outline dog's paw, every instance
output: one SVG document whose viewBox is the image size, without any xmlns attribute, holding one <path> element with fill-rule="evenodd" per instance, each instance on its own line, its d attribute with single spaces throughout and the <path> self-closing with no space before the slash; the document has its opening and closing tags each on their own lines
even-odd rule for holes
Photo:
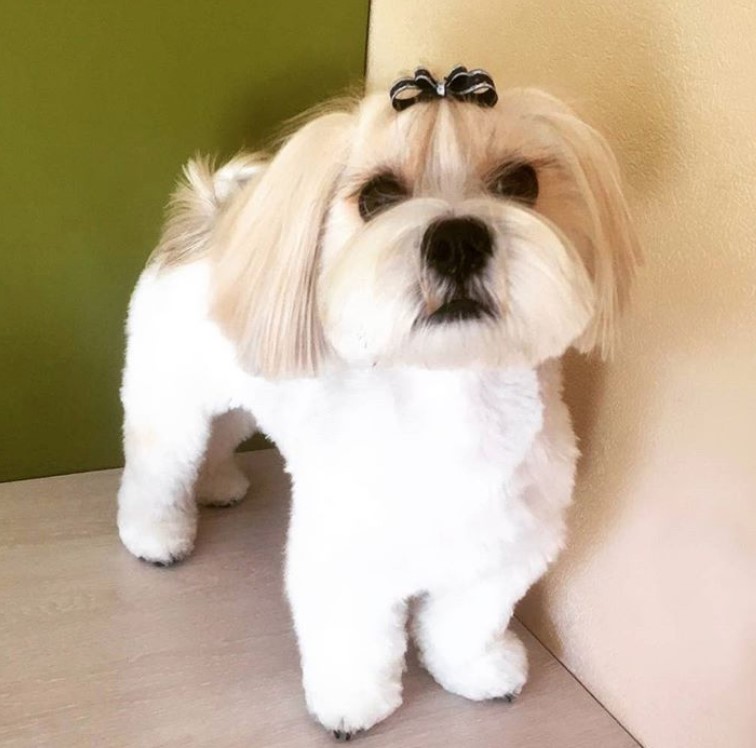
<svg viewBox="0 0 756 748">
<path fill-rule="evenodd" d="M 120 514 L 118 524 L 119 534 L 123 543 L 132 554 L 145 561 L 160 566 L 168 566 L 187 557 L 192 551 L 196 534 L 196 518 L 189 513 L 176 509 L 164 513 L 160 518 L 131 516 Z"/>
<path fill-rule="evenodd" d="M 233 459 L 221 463 L 211 470 L 202 470 L 197 487 L 197 503 L 204 506 L 225 507 L 234 505 L 240 502 L 245 496 L 249 487 L 249 480 Z"/>
<path fill-rule="evenodd" d="M 338 740 L 343 741 L 350 740 L 358 733 L 369 729 L 389 716 L 402 704 L 401 683 L 393 681 L 382 685 L 367 685 L 353 684 L 353 688 L 322 684 L 316 689 L 310 688 L 306 693 L 309 712 Z"/>
<path fill-rule="evenodd" d="M 497 642 L 473 659 L 467 661 L 462 665 L 452 667 L 447 663 L 445 667 L 435 667 L 432 672 L 435 679 L 448 691 L 475 701 L 501 699 L 510 702 L 520 693 L 527 679 L 528 669 L 526 648 L 512 631 L 507 630 Z"/>
<path fill-rule="evenodd" d="M 355 733 L 339 730 L 333 730 L 332 733 L 337 742 L 348 742 L 354 737 Z"/>
</svg>

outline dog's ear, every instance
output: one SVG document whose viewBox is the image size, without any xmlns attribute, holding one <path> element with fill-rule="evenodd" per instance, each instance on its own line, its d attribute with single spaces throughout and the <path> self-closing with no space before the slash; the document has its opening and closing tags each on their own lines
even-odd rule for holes
<svg viewBox="0 0 756 748">
<path fill-rule="evenodd" d="M 558 196 L 561 206 L 555 205 L 555 221 L 574 244 L 587 266 L 595 291 L 595 312 L 587 328 L 574 345 L 581 352 L 597 350 L 606 358 L 612 353 L 619 316 L 627 301 L 631 284 L 642 258 L 640 248 L 623 193 L 618 165 L 613 153 L 604 138 L 559 101 L 541 93 L 543 106 L 536 116 L 537 123 L 549 131 L 549 139 L 558 151 L 559 167 L 565 171 L 567 191 Z"/>
<path fill-rule="evenodd" d="M 212 308 L 213 316 L 236 345 L 241 364 L 250 372 L 268 377 L 307 376 L 315 373 L 327 349 L 315 299 L 321 234 L 336 180 L 343 168 L 349 143 L 353 117 L 343 111 L 320 115 L 294 133 L 283 145 L 267 167 L 263 175 L 240 196 L 219 224 L 214 240 L 216 251 Z"/>
</svg>

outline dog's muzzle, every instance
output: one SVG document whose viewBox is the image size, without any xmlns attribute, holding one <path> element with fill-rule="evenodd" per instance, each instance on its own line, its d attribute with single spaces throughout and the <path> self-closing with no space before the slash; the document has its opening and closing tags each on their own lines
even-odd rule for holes
<svg viewBox="0 0 756 748">
<path fill-rule="evenodd" d="M 423 260 L 428 267 L 444 279 L 452 280 L 456 285 L 463 286 L 470 277 L 481 272 L 493 254 L 492 236 L 484 223 L 474 218 L 453 218 L 436 222 L 430 225 L 423 238 L 422 245 Z"/>
<path fill-rule="evenodd" d="M 465 217 L 442 220 L 431 224 L 425 233 L 421 247 L 422 259 L 427 268 L 451 289 L 444 303 L 426 318 L 428 323 L 435 323 L 475 319 L 492 315 L 490 306 L 472 296 L 471 290 L 472 283 L 484 270 L 493 254 L 493 241 L 490 231 L 484 223 L 472 217 Z"/>
</svg>

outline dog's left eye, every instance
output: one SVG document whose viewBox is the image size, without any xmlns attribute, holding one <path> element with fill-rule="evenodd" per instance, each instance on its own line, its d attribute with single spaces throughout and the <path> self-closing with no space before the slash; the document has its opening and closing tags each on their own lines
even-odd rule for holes
<svg viewBox="0 0 756 748">
<path fill-rule="evenodd" d="M 358 206 L 360 215 L 364 221 L 368 221 L 380 212 L 402 201 L 408 197 L 407 190 L 396 177 L 390 174 L 382 174 L 374 177 L 364 185 L 360 191 L 358 199 Z"/>
<path fill-rule="evenodd" d="M 539 193 L 539 183 L 535 168 L 531 164 L 525 163 L 508 164 L 500 170 L 489 183 L 489 189 L 495 194 L 502 197 L 523 202 L 530 206 L 535 203 Z"/>
</svg>

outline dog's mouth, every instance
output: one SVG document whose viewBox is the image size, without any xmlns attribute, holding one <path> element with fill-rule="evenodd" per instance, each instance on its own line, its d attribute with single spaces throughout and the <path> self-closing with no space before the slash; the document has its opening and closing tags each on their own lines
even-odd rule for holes
<svg viewBox="0 0 756 748">
<path fill-rule="evenodd" d="M 467 297 L 459 297 L 451 299 L 443 304 L 425 319 L 428 324 L 443 324 L 453 322 L 478 320 L 484 317 L 489 317 L 493 316 L 491 309 L 483 303 L 474 299 Z"/>
</svg>

